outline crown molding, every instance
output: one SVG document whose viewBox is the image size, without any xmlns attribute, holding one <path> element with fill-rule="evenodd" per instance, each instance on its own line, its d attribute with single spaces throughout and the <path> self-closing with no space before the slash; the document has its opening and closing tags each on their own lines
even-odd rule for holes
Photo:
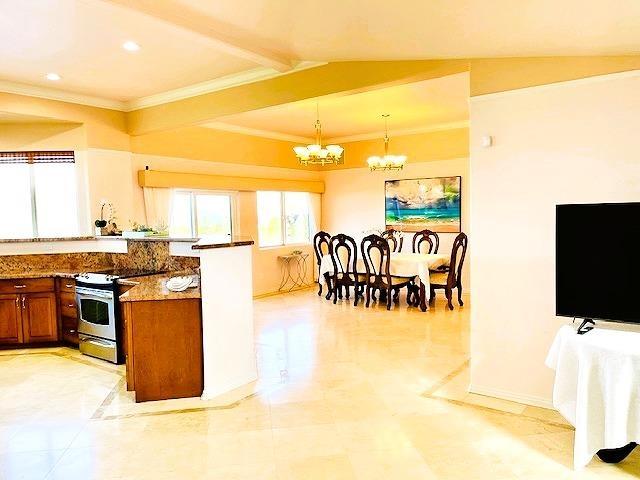
<svg viewBox="0 0 640 480">
<path fill-rule="evenodd" d="M 392 130 L 388 132 L 390 137 L 394 137 L 418 134 L 431 132 L 465 128 L 469 128 L 469 120 L 444 123 L 436 125 L 418 127 L 406 129 Z M 377 139 L 381 139 L 384 135 L 385 131 L 379 131 L 355 135 L 329 138 L 323 141 L 328 144 L 335 143 L 344 143 Z"/>
<path fill-rule="evenodd" d="M 124 111 L 126 106 L 125 102 L 107 99 L 100 97 L 80 94 L 44 87 L 35 86 L 26 84 L 4 81 L 0 81 L 0 92 L 8 93 L 27 96 L 71 103 L 114 110 Z"/>
<path fill-rule="evenodd" d="M 208 81 L 132 100 L 125 104 L 125 111 L 131 111 L 143 108 L 151 107 L 196 96 L 269 79 L 320 66 L 326 65 L 326 62 L 318 62 L 304 61 L 299 63 L 292 69 L 285 72 L 278 72 L 271 68 L 264 67 L 260 67 Z"/>
<path fill-rule="evenodd" d="M 253 136 L 283 141 L 303 144 L 307 145 L 308 144 L 314 143 L 314 140 L 309 138 L 283 133 L 251 128 L 234 125 L 222 122 L 207 122 L 198 126 L 212 129 L 236 133 Z"/>
<path fill-rule="evenodd" d="M 468 100 L 473 103 L 481 101 L 533 92 L 567 87 L 577 85 L 598 83 L 611 80 L 637 77 L 640 76 L 640 70 L 636 69 L 627 71 L 586 77 L 582 78 L 532 86 L 473 96 Z"/>
<path fill-rule="evenodd" d="M 128 101 L 120 101 L 94 96 L 79 94 L 56 89 L 0 80 L 0 92 L 3 92 L 71 103 L 126 112 L 205 94 L 233 87 L 265 80 L 324 65 L 327 62 L 312 62 L 301 62 L 294 68 L 286 72 L 279 72 L 269 68 L 261 67 L 222 77 L 213 80 Z"/>
</svg>

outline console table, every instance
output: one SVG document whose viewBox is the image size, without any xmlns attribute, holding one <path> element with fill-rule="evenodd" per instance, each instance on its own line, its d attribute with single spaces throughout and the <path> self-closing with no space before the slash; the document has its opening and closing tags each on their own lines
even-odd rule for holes
<svg viewBox="0 0 640 480">
<path fill-rule="evenodd" d="M 302 288 L 308 286 L 306 282 L 307 270 L 307 260 L 310 254 L 304 253 L 293 253 L 288 255 L 282 255 L 278 257 L 282 264 L 282 279 L 278 291 L 282 291 L 284 290 L 291 291 L 295 288 Z M 286 287 L 290 285 L 288 289 Z"/>
<path fill-rule="evenodd" d="M 583 335 L 577 335 L 574 328 L 566 324 L 558 331 L 545 363 L 556 372 L 553 394 L 553 405 L 575 428 L 574 451 L 574 468 L 580 468 L 587 465 L 595 454 L 607 463 L 616 463 L 624 459 L 640 441 L 640 333 L 598 328 Z"/>
</svg>

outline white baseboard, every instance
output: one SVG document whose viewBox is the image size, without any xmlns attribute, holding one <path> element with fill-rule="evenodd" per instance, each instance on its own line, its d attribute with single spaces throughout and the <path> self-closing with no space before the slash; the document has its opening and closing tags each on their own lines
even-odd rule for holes
<svg viewBox="0 0 640 480">
<path fill-rule="evenodd" d="M 553 409 L 552 401 L 550 399 L 534 396 L 518 394 L 516 393 L 494 388 L 471 384 L 469 387 L 469 392 L 472 393 L 501 399 L 541 408 Z"/>
</svg>

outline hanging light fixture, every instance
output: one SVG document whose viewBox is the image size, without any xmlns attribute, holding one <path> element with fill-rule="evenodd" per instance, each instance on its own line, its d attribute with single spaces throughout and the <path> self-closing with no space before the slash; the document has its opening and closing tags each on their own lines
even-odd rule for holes
<svg viewBox="0 0 640 480">
<path fill-rule="evenodd" d="M 315 143 L 307 146 L 297 146 L 293 149 L 300 163 L 305 166 L 312 165 L 343 164 L 344 160 L 342 156 L 344 149 L 338 145 L 328 145 L 325 147 L 322 146 L 322 134 L 321 125 L 319 117 L 319 107 L 317 103 L 317 118 L 315 123 L 316 137 Z"/>
<path fill-rule="evenodd" d="M 389 114 L 383 114 L 382 117 L 384 120 L 385 125 L 384 148 L 384 157 L 372 156 L 368 158 L 367 163 L 371 171 L 380 170 L 402 170 L 407 160 L 407 155 L 390 155 L 388 152 L 389 143 L 388 128 L 388 122 Z"/>
</svg>

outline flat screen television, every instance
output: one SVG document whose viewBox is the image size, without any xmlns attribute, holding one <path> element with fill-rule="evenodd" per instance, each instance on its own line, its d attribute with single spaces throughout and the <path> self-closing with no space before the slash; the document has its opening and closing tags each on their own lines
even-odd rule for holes
<svg viewBox="0 0 640 480">
<path fill-rule="evenodd" d="M 609 203 L 605 204 L 584 204 L 556 205 L 556 315 L 580 318 L 632 323 L 640 323 L 640 203 Z"/>
</svg>

